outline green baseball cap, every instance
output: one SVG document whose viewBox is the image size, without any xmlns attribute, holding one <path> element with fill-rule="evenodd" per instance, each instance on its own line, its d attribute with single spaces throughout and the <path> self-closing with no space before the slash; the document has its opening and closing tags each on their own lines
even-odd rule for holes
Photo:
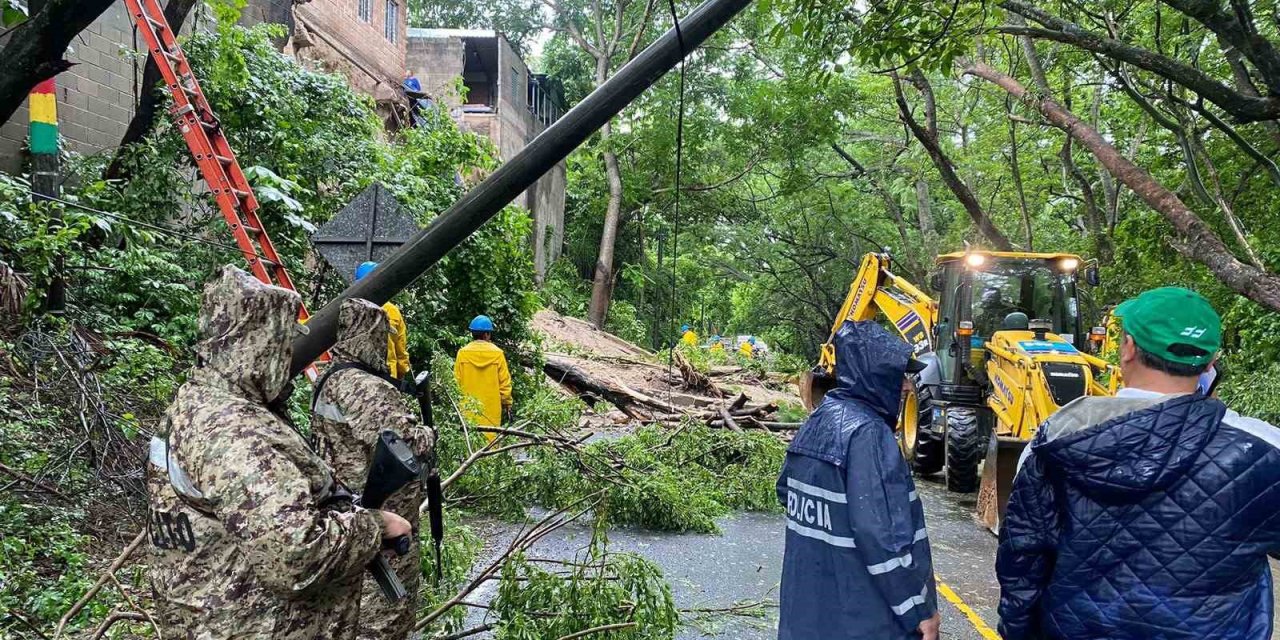
<svg viewBox="0 0 1280 640">
<path fill-rule="evenodd" d="M 1121 319 L 1123 329 L 1142 350 L 1167 361 L 1195 366 L 1204 365 L 1211 362 L 1221 347 L 1221 319 L 1209 302 L 1198 293 L 1181 287 L 1162 287 L 1149 290 L 1117 306 L 1113 313 Z"/>
</svg>

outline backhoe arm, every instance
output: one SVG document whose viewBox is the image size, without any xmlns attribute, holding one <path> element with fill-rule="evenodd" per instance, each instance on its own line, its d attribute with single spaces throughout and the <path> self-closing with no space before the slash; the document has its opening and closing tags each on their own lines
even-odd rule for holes
<svg viewBox="0 0 1280 640">
<path fill-rule="evenodd" d="M 834 375 L 835 365 L 834 336 L 845 321 L 860 321 L 874 319 L 878 313 L 883 313 L 906 342 L 914 347 L 916 355 L 932 351 L 933 345 L 932 328 L 936 322 L 937 304 L 932 298 L 908 281 L 889 271 L 890 259 L 886 253 L 868 253 L 864 258 L 832 327 L 828 340 L 822 348 L 818 366 L 829 375 Z"/>
</svg>

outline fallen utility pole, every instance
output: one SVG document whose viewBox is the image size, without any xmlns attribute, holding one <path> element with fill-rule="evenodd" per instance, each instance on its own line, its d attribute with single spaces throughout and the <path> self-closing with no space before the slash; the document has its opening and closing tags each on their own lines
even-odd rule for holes
<svg viewBox="0 0 1280 640">
<path fill-rule="evenodd" d="M 408 286 L 570 153 L 749 4 L 751 0 L 707 0 L 679 23 L 679 28 L 670 29 L 581 102 L 447 210 L 379 266 L 371 275 L 353 284 L 308 320 L 309 333 L 295 340 L 290 371 L 296 375 L 334 343 L 339 309 L 344 298 L 358 297 L 382 304 Z"/>
</svg>

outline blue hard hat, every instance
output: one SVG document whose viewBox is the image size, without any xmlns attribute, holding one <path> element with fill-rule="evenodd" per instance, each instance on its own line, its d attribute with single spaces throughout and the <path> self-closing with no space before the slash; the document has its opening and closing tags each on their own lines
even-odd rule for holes
<svg viewBox="0 0 1280 640">
<path fill-rule="evenodd" d="M 752 336 L 748 338 L 748 343 L 752 344 L 752 345 L 756 344 L 756 337 Z"/>
<path fill-rule="evenodd" d="M 714 342 L 719 342 L 721 338 L 720 338 L 719 334 L 716 334 L 712 336 L 711 341 Z"/>
<path fill-rule="evenodd" d="M 485 315 L 479 315 L 472 320 L 468 327 L 470 331 L 488 331 L 490 332 L 494 330 L 494 325 L 491 319 Z"/>
<path fill-rule="evenodd" d="M 356 268 L 354 276 L 357 281 L 362 279 L 377 268 L 379 263 L 372 261 L 367 261 L 362 263 Z"/>
<path fill-rule="evenodd" d="M 683 324 L 685 325 L 682 325 L 681 330 L 683 332 L 689 331 L 691 327 L 687 324 Z"/>
</svg>

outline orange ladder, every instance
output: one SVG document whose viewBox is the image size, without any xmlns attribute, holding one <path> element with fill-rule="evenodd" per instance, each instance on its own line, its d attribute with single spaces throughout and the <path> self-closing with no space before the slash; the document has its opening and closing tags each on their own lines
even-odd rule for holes
<svg viewBox="0 0 1280 640">
<path fill-rule="evenodd" d="M 222 129 L 166 19 L 158 0 L 125 0 L 131 19 L 141 33 L 174 101 L 171 111 L 199 170 L 252 272 L 261 282 L 297 291 L 258 215 L 259 204 Z M 299 322 L 305 322 L 310 316 L 304 304 L 299 311 Z M 309 367 L 306 374 L 314 381 L 316 369 Z M 321 359 L 328 360 L 327 353 Z"/>
</svg>

